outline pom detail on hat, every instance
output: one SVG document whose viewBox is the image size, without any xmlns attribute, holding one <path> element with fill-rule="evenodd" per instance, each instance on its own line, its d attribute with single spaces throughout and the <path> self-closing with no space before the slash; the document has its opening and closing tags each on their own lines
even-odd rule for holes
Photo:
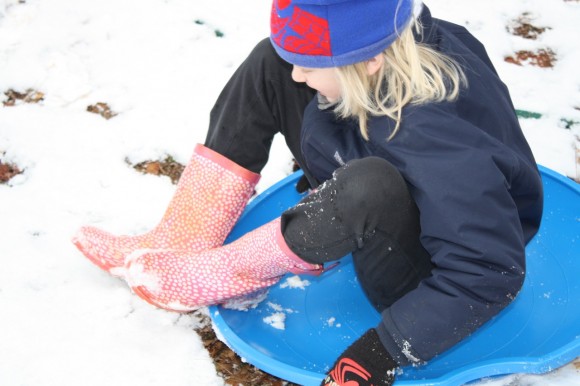
<svg viewBox="0 0 580 386">
<path fill-rule="evenodd" d="M 384 50 L 396 39 L 411 19 L 413 14 L 413 0 L 274 0 L 272 5 L 271 20 L 271 41 L 280 56 L 292 64 L 312 68 L 336 67 L 352 64 L 370 59 Z"/>
</svg>

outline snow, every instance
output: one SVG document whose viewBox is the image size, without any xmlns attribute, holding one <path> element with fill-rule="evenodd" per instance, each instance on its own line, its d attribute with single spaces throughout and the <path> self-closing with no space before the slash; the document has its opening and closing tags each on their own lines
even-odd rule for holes
<svg viewBox="0 0 580 386">
<path fill-rule="evenodd" d="M 229 300 L 225 303 L 221 305 L 225 308 L 241 311 L 247 311 L 251 309 L 255 308 L 263 301 L 267 298 L 269 290 L 267 289 L 260 291 L 236 298 Z"/>
<path fill-rule="evenodd" d="M 332 327 L 337 326 L 335 327 L 339 328 L 341 327 L 341 323 L 336 323 L 336 319 L 335 317 L 331 317 L 327 319 L 326 324 L 330 327 Z"/>
<path fill-rule="evenodd" d="M 268 316 L 263 318 L 263 322 L 277 329 L 284 330 L 285 328 L 285 323 L 287 315 L 297 312 L 289 308 L 284 308 L 280 305 L 276 303 L 270 302 L 265 303 L 273 312 Z"/>
<path fill-rule="evenodd" d="M 257 41 L 268 34 L 270 0 L 144 0 L 137 2 L 75 0 L 0 0 L 0 91 L 34 89 L 46 94 L 40 103 L 0 107 L 0 160 L 18 165 L 25 172 L 0 187 L 0 311 L 0 385 L 222 385 L 198 336 L 192 330 L 197 321 L 191 316 L 158 310 L 134 296 L 120 279 L 109 276 L 85 260 L 69 241 L 77 228 L 86 224 L 96 225 L 114 233 L 137 234 L 152 228 L 158 222 L 175 188 L 167 178 L 138 174 L 127 163 L 170 156 L 186 164 L 195 143 L 205 139 L 210 108 L 224 84 Z M 576 38 L 580 9 L 578 1 L 434 0 L 428 3 L 434 15 L 467 26 L 486 46 L 493 63 L 511 91 L 516 108 L 542 113 L 541 119 L 522 119 L 522 125 L 539 163 L 571 177 L 578 175 L 575 157 L 577 127 L 563 129 L 561 119 L 580 121 L 580 52 Z M 571 364 L 546 376 L 515 375 L 483 382 L 487 386 L 528 385 L 580 386 L 580 372 Z M 558 57 L 554 70 L 504 63 L 503 57 L 522 49 L 536 49 L 550 47 Z M 290 172 L 292 157 L 278 137 L 258 190 L 263 190 Z M 524 12 L 530 12 L 534 25 L 551 27 L 535 41 L 509 35 L 505 27 Z M 86 111 L 88 105 L 105 101 L 118 115 L 109 120 Z"/>
<path fill-rule="evenodd" d="M 283 307 L 281 305 L 271 302 L 267 302 L 268 307 L 275 311 L 279 312 L 283 311 Z"/>
<path fill-rule="evenodd" d="M 276 329 L 283 330 L 285 329 L 285 324 L 286 314 L 282 312 L 276 312 L 264 318 L 263 319 L 264 322 L 269 325 Z"/>
<path fill-rule="evenodd" d="M 287 278 L 286 279 L 281 285 L 280 283 L 280 288 L 296 288 L 300 289 L 305 290 L 305 288 L 311 284 L 310 281 L 309 281 L 305 279 L 301 279 L 299 275 L 295 275 Z"/>
</svg>

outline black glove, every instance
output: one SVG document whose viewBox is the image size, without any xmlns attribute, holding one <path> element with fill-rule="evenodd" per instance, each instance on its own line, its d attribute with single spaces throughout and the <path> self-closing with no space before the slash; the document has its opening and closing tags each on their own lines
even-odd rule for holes
<svg viewBox="0 0 580 386">
<path fill-rule="evenodd" d="M 311 186 L 306 176 L 304 175 L 302 175 L 299 179 L 296 186 L 296 191 L 299 193 L 303 193 L 311 189 Z"/>
<path fill-rule="evenodd" d="M 341 386 L 345 385 L 372 386 L 391 386 L 394 381 L 395 370 L 398 366 L 382 344 L 375 329 L 370 329 L 360 338 L 347 348 L 337 360 L 333 367 L 322 382 L 320 386 Z"/>
</svg>

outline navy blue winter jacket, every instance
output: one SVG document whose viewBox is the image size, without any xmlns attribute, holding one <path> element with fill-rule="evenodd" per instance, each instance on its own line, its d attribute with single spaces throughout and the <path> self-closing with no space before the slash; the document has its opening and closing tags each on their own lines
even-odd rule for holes
<svg viewBox="0 0 580 386">
<path fill-rule="evenodd" d="M 423 42 L 450 56 L 463 66 L 469 84 L 456 101 L 404 107 L 400 130 L 391 141 L 386 141 L 396 124 L 387 117 L 373 117 L 369 123 L 369 142 L 363 139 L 354 120 L 338 120 L 331 110 L 320 110 L 315 98 L 306 109 L 303 123 L 301 144 L 307 171 L 320 181 L 327 180 L 343 161 L 370 156 L 380 156 L 394 164 L 405 179 L 420 211 L 421 242 L 431 256 L 435 267 L 430 277 L 383 312 L 378 331 L 383 344 L 401 365 L 428 360 L 456 344 L 494 316 L 516 296 L 524 279 L 525 267 L 525 245 L 537 231 L 542 213 L 542 185 L 535 161 L 520 128 L 507 88 L 498 77 L 482 45 L 462 27 L 433 18 L 425 6 L 421 17 L 424 28 Z"/>
</svg>

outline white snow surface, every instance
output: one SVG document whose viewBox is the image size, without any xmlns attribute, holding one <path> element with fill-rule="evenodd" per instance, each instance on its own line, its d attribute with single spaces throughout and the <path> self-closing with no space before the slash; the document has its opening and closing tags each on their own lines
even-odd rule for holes
<svg viewBox="0 0 580 386">
<path fill-rule="evenodd" d="M 123 385 L 223 385 L 193 328 L 196 322 L 193 317 L 156 309 L 133 295 L 123 281 L 105 274 L 83 257 L 70 242 L 75 230 L 88 223 L 115 233 L 137 234 L 152 228 L 159 220 L 176 187 L 166 178 L 137 173 L 127 163 L 170 156 L 186 164 L 194 145 L 205 140 L 210 109 L 223 86 L 257 41 L 269 34 L 270 0 L 144 0 L 137 2 L 106 0 L 0 0 L 0 91 L 35 89 L 46 94 L 42 103 L 0 107 L 0 160 L 18 165 L 25 172 L 0 187 L 0 385 L 14 386 Z M 521 121 L 538 162 L 570 177 L 578 173 L 574 158 L 578 125 L 569 130 L 562 127 L 561 118 L 580 121 L 580 54 L 577 23 L 580 18 L 579 1 L 546 0 L 434 0 L 427 3 L 434 15 L 467 26 L 486 46 L 496 68 L 510 89 L 516 108 L 543 113 L 542 118 Z M 571 364 L 546 376 L 516 375 L 481 382 L 486 385 L 567 386 L 580 385 L 580 372 Z M 518 50 L 550 47 L 559 58 L 553 70 L 509 64 L 502 59 Z M 278 137 L 258 190 L 263 190 L 291 172 L 291 155 Z M 551 27 L 535 41 L 508 34 L 505 26 L 524 12 L 529 12 L 535 25 Z M 119 115 L 109 120 L 86 111 L 88 105 L 105 102 Z"/>
</svg>

